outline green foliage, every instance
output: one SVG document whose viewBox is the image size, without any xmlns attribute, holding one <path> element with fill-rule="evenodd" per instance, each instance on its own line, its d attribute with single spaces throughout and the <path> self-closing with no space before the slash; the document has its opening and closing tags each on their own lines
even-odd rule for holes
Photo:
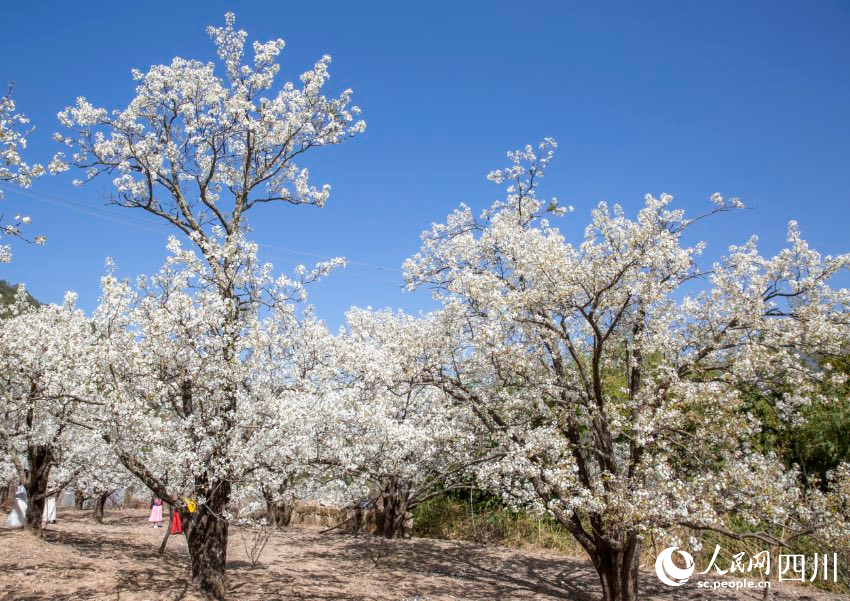
<svg viewBox="0 0 850 601">
<path fill-rule="evenodd" d="M 12 285 L 4 280 L 0 280 L 0 308 L 4 308 L 13 305 L 17 291 L 17 285 Z M 28 301 L 35 307 L 41 304 L 27 292 Z"/>
<path fill-rule="evenodd" d="M 815 402 L 805 412 L 806 422 L 794 432 L 790 441 L 792 456 L 801 466 L 806 474 L 819 476 L 823 480 L 828 472 L 842 462 L 850 461 L 850 377 L 846 383 L 838 384 L 824 384 L 824 391 L 828 400 L 824 402 Z M 850 376 L 850 357 L 842 357 L 829 361 L 836 373 Z"/>
<path fill-rule="evenodd" d="M 815 477 L 824 483 L 827 473 L 841 463 L 850 461 L 850 377 L 847 382 L 837 384 L 824 382 L 821 389 L 824 399 L 813 400 L 811 405 L 801 410 L 804 421 L 802 425 L 790 426 L 782 421 L 776 411 L 776 400 L 783 394 L 781 390 L 773 391 L 769 394 L 761 394 L 752 389 L 744 389 L 746 408 L 761 421 L 762 430 L 754 442 L 755 446 L 763 452 L 775 452 L 781 456 L 787 465 L 797 465 L 807 477 Z M 850 376 L 850 356 L 830 359 L 831 372 Z M 826 365 L 826 361 L 821 359 L 821 364 Z"/>
<path fill-rule="evenodd" d="M 570 554 L 582 552 L 579 545 L 565 529 L 549 516 L 536 517 L 524 512 L 516 512 L 506 507 L 496 498 L 477 491 L 465 492 L 453 493 L 433 498 L 418 506 L 414 511 L 413 536 L 455 540 L 463 540 L 486 544 L 499 544 L 517 547 L 535 546 Z"/>
</svg>

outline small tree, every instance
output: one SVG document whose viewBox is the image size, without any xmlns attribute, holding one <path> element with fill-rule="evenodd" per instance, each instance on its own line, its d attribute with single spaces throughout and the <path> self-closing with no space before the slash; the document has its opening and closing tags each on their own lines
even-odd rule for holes
<svg viewBox="0 0 850 601">
<path fill-rule="evenodd" d="M 0 330 L 0 378 L 2 382 L 3 408 L 0 412 L 0 441 L 20 480 L 27 487 L 28 499 L 25 528 L 40 536 L 45 499 L 55 494 L 74 478 L 73 459 L 86 435 L 80 424 L 86 420 L 85 415 L 97 402 L 91 393 L 90 382 L 93 341 L 90 324 L 81 311 L 74 307 L 74 294 L 67 295 L 65 306 L 47 305 L 35 307 L 29 304 L 22 286 L 12 316 L 4 321 Z M 56 480 L 56 468 L 60 468 L 61 480 Z"/>
<path fill-rule="evenodd" d="M 468 407 L 458 406 L 441 388 L 422 382 L 421 367 L 439 360 L 441 322 L 427 318 L 419 319 L 399 313 L 353 309 L 347 313 L 348 328 L 336 340 L 339 389 L 334 410 L 340 441 L 335 447 L 340 454 L 333 463 L 340 468 L 339 478 L 349 481 L 353 491 L 367 490 L 374 505 L 377 533 L 384 538 L 409 536 L 412 525 L 412 511 L 423 502 L 458 487 L 468 487 L 468 468 L 489 458 L 474 427 L 473 416 Z"/>
<path fill-rule="evenodd" d="M 579 542 L 597 568 L 605 601 L 631 601 L 637 598 L 638 559 L 643 539 L 651 533 L 662 535 L 674 526 L 714 530 L 736 538 L 750 537 L 772 546 L 804 534 L 826 537 L 847 533 L 847 489 L 840 484 L 847 465 L 837 470 L 831 496 L 805 484 L 796 470 L 786 468 L 775 455 L 758 453 L 750 442 L 761 426 L 740 393 L 744 384 L 768 391 L 783 389 L 782 414 L 788 420 L 799 418 L 799 408 L 820 395 L 819 381 L 834 377 L 811 358 L 836 356 L 847 351 L 849 291 L 830 288 L 829 278 L 850 266 L 850 255 L 823 257 L 808 247 L 791 223 L 787 248 L 771 259 L 759 255 L 753 238 L 705 271 L 696 262 L 704 245 L 683 246 L 683 234 L 699 221 L 670 208 L 670 196 L 649 197 L 633 221 L 617 206 L 598 205 L 580 243 L 574 246 L 550 222 L 566 212 L 555 202 L 538 199 L 535 191 L 555 145 L 549 141 L 511 154 L 512 165 L 490 174 L 490 180 L 509 183 L 507 197 L 476 218 L 466 206 L 424 234 L 422 250 L 405 265 L 410 286 L 431 285 L 444 305 L 444 319 L 454 334 L 450 337 L 451 357 L 430 368 L 430 379 L 475 413 L 505 454 L 503 459 L 479 470 L 482 482 L 512 498 L 551 513 Z M 741 203 L 715 195 L 709 216 L 734 210 Z M 734 516 L 749 525 L 746 532 L 730 528 L 725 516 Z"/>
<path fill-rule="evenodd" d="M 281 339 L 271 339 L 263 351 L 264 362 L 255 373 L 256 390 L 265 390 L 265 409 L 270 412 L 265 422 L 275 430 L 264 439 L 268 444 L 254 453 L 256 463 L 251 486 L 242 491 L 246 498 L 261 499 L 266 508 L 266 522 L 270 527 L 281 528 L 290 525 L 296 499 L 327 498 L 331 491 L 326 485 L 332 478 L 332 463 L 327 460 L 339 439 L 333 436 L 339 426 L 335 419 L 338 408 L 333 386 L 335 375 L 333 358 L 334 338 L 323 323 L 314 317 L 312 308 L 308 308 L 296 328 L 290 328 Z"/>
<path fill-rule="evenodd" d="M 73 458 L 69 462 L 69 466 L 73 471 L 72 485 L 75 493 L 75 499 L 80 499 L 91 498 L 93 503 L 93 517 L 96 523 L 102 523 L 105 513 L 106 504 L 110 497 L 120 490 L 128 491 L 140 483 L 120 462 L 110 446 L 105 443 L 99 432 L 86 428 L 78 442 L 77 448 Z"/>
</svg>

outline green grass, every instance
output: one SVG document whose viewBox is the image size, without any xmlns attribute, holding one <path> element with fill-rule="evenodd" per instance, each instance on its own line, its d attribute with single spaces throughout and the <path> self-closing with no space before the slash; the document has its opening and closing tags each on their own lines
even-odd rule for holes
<svg viewBox="0 0 850 601">
<path fill-rule="evenodd" d="M 471 541 L 483 544 L 498 544 L 517 547 L 535 547 L 554 550 L 570 555 L 583 552 L 578 544 L 562 526 L 549 517 L 538 518 L 523 512 L 515 512 L 490 499 L 484 501 L 473 499 L 472 503 L 459 497 L 446 495 L 434 498 L 414 509 L 413 535 L 422 537 Z"/>
</svg>

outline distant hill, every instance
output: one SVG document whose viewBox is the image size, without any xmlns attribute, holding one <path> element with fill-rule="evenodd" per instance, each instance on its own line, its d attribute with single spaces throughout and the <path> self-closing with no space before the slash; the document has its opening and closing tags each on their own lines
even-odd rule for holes
<svg viewBox="0 0 850 601">
<path fill-rule="evenodd" d="M 4 280 L 0 279 L 0 307 L 6 307 L 13 304 L 17 291 L 17 285 L 10 284 Z M 37 306 L 41 304 L 30 294 L 27 292 L 28 300 L 32 305 Z"/>
</svg>

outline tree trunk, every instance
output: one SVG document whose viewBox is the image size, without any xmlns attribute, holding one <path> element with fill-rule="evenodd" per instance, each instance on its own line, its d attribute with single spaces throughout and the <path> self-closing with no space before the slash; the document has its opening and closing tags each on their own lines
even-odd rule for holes
<svg viewBox="0 0 850 601">
<path fill-rule="evenodd" d="M 288 482 L 285 482 L 277 487 L 277 494 L 271 489 L 264 485 L 261 490 L 267 507 L 267 521 L 270 526 L 276 528 L 283 528 L 289 526 L 291 522 L 293 509 L 294 504 L 280 501 L 288 491 Z"/>
<path fill-rule="evenodd" d="M 102 523 L 104 515 L 105 505 L 108 498 L 111 493 L 107 492 L 101 494 L 96 497 L 94 504 L 94 518 L 97 523 Z"/>
<path fill-rule="evenodd" d="M 169 515 L 168 524 L 165 530 L 164 536 L 158 551 L 159 556 L 164 554 L 168 539 L 170 535 L 171 525 L 173 521 L 173 517 L 175 512 L 175 509 L 173 505 L 169 505 Z"/>
<path fill-rule="evenodd" d="M 386 539 L 409 537 L 413 515 L 409 511 L 407 495 L 405 489 L 394 482 L 385 486 L 376 504 L 376 533 Z"/>
<path fill-rule="evenodd" d="M 50 470 L 52 466 L 52 451 L 48 446 L 36 445 L 28 448 L 27 452 L 29 468 L 28 480 L 26 485 L 27 491 L 27 508 L 24 523 L 25 529 L 40 537 L 42 533 L 42 520 L 46 498 L 48 490 Z"/>
<path fill-rule="evenodd" d="M 24 524 L 24 528 L 36 535 L 40 537 L 42 534 L 42 520 L 45 503 L 45 497 L 37 498 L 28 497 Z"/>
<path fill-rule="evenodd" d="M 229 482 L 217 481 L 208 487 L 205 496 L 207 502 L 198 505 L 195 517 L 187 537 L 193 581 L 203 593 L 217 600 L 225 600 L 226 590 L 226 576 L 225 572 L 228 535 L 228 523 L 222 514 L 229 501 L 231 487 Z"/>
<path fill-rule="evenodd" d="M 597 538 L 597 555 L 592 558 L 598 573 L 602 587 L 603 601 L 636 601 L 638 597 L 638 576 L 640 543 L 636 537 L 632 536 L 625 540 L 623 550 L 616 550 Z"/>
<path fill-rule="evenodd" d="M 78 510 L 82 510 L 84 505 L 85 498 L 84 494 L 80 491 L 76 490 L 74 494 L 74 498 L 75 508 Z"/>
<path fill-rule="evenodd" d="M 291 522 L 293 509 L 293 504 L 289 503 L 276 503 L 267 499 L 267 520 L 270 526 L 277 528 L 283 528 L 289 526 Z"/>
<path fill-rule="evenodd" d="M 7 484 L 0 488 L 0 505 L 5 509 L 8 503 L 10 496 L 12 499 L 12 503 L 14 503 L 14 498 L 13 494 L 14 489 L 11 485 Z"/>
</svg>

